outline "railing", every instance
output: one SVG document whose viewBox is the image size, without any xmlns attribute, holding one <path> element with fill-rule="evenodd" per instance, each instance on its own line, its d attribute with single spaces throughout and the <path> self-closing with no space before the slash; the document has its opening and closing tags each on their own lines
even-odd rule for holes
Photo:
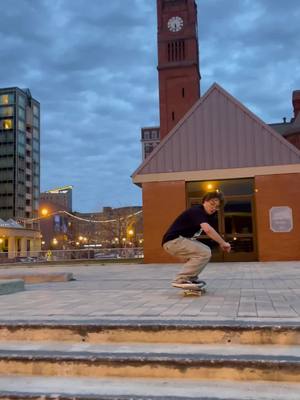
<svg viewBox="0 0 300 400">
<path fill-rule="evenodd" d="M 143 259 L 143 248 L 106 248 L 100 249 L 89 248 L 85 249 L 60 250 L 30 251 L 26 253 L 22 253 L 22 255 L 18 252 L 15 253 L 14 257 L 8 258 L 8 253 L 4 252 L 0 253 L 0 263 L 14 262 L 29 263 L 56 261 L 77 260 L 104 260 L 139 259 Z"/>
</svg>

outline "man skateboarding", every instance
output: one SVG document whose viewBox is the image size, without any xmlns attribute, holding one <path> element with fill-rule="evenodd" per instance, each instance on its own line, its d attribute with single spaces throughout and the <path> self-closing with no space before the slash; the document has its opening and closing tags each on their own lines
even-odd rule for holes
<svg viewBox="0 0 300 400">
<path fill-rule="evenodd" d="M 230 243 L 226 242 L 216 231 L 212 226 L 213 219 L 213 215 L 220 207 L 224 200 L 223 194 L 220 191 L 208 192 L 203 198 L 201 205 L 194 206 L 186 210 L 177 217 L 163 236 L 162 243 L 164 250 L 173 256 L 180 257 L 187 259 L 181 270 L 172 282 L 172 286 L 185 289 L 191 289 L 205 286 L 205 282 L 200 280 L 198 276 L 203 270 L 211 258 L 211 249 L 206 245 L 197 239 L 203 232 L 210 238 L 219 244 L 220 248 L 226 252 L 230 252 L 231 248 Z"/>
</svg>

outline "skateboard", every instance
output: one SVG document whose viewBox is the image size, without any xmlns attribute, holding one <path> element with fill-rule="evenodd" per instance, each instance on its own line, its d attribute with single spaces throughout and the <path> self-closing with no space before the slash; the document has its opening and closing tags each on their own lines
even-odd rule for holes
<svg viewBox="0 0 300 400">
<path fill-rule="evenodd" d="M 192 288 L 188 288 L 174 287 L 180 289 L 183 291 L 183 295 L 186 296 L 197 296 L 199 297 L 203 295 L 206 291 L 205 286 L 207 285 L 205 284 L 199 284 L 201 285 L 196 285 Z"/>
<path fill-rule="evenodd" d="M 186 296 L 195 296 L 199 297 L 206 293 L 206 290 L 204 286 L 203 286 L 196 289 L 186 289 L 182 288 L 181 290 L 183 290 L 183 295 Z"/>
</svg>

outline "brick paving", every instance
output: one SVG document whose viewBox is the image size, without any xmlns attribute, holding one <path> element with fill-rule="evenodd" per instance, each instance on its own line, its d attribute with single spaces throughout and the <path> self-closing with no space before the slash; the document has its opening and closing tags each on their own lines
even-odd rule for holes
<svg viewBox="0 0 300 400">
<path fill-rule="evenodd" d="M 172 320 L 177 319 L 196 320 L 230 320 L 300 322 L 300 262 L 279 262 L 267 263 L 253 262 L 251 263 L 210 263 L 201 276 L 207 283 L 207 293 L 201 297 L 182 297 L 182 290 L 171 288 L 170 282 L 180 266 L 176 264 L 162 264 L 138 265 L 134 264 L 80 265 L 32 267 L 7 267 L 4 272 L 72 272 L 77 281 L 33 284 L 26 284 L 26 291 L 0 296 L 0 320 L 68 320 L 139 319 Z"/>
</svg>

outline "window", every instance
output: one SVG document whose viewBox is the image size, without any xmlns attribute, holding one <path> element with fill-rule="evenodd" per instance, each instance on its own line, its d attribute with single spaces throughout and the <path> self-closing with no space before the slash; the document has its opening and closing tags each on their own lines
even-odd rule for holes
<svg viewBox="0 0 300 400">
<path fill-rule="evenodd" d="M 0 107 L 0 117 L 6 117 L 13 116 L 13 107 L 9 106 L 4 106 L 6 107 Z"/>
<path fill-rule="evenodd" d="M 38 139 L 39 137 L 39 130 L 35 128 L 33 128 L 33 137 Z"/>
<path fill-rule="evenodd" d="M 33 150 L 38 152 L 39 150 L 39 140 L 38 142 L 35 138 L 33 141 Z"/>
<path fill-rule="evenodd" d="M 1 124 L 0 128 L 2 128 L 4 130 L 8 130 L 13 129 L 13 120 L 11 119 L 3 119 L 2 121 L 1 119 Z"/>
<path fill-rule="evenodd" d="M 33 115 L 37 117 L 39 117 L 39 108 L 35 105 L 33 105 Z"/>
<path fill-rule="evenodd" d="M 185 60 L 186 55 L 185 54 L 185 44 L 184 40 L 176 40 L 178 41 L 173 41 L 168 43 L 167 46 L 167 53 L 168 61 L 171 62 L 177 62 Z"/>
<path fill-rule="evenodd" d="M 39 118 L 38 118 L 34 116 L 33 119 L 33 126 L 37 128 L 39 127 Z"/>
<path fill-rule="evenodd" d="M 26 103 L 25 97 L 24 97 L 20 95 L 19 97 L 18 95 L 18 99 L 19 105 L 20 106 L 25 109 Z"/>
<path fill-rule="evenodd" d="M 35 175 L 34 174 L 33 181 L 34 186 L 38 187 L 39 185 L 39 176 Z"/>
<path fill-rule="evenodd" d="M 25 134 L 23 132 L 19 131 L 18 134 L 18 142 L 21 144 L 25 145 Z"/>
<path fill-rule="evenodd" d="M 2 143 L 0 147 L 0 155 L 5 156 L 8 154 L 13 154 L 14 152 L 14 147 L 13 143 Z"/>
<path fill-rule="evenodd" d="M 11 94 L 2 94 L 4 95 L 0 95 L 0 104 L 4 105 L 7 104 L 13 104 L 14 102 L 14 96 Z"/>
<path fill-rule="evenodd" d="M 21 157 L 25 157 L 25 146 L 21 143 L 19 143 L 18 146 L 18 155 L 23 156 Z"/>
<path fill-rule="evenodd" d="M 25 126 L 25 125 L 24 121 L 20 120 L 18 120 L 18 129 L 25 132 L 26 131 Z"/>
<path fill-rule="evenodd" d="M 33 151 L 33 158 L 32 156 L 33 160 L 34 161 L 37 163 L 39 162 L 39 153 L 35 151 Z"/>
<path fill-rule="evenodd" d="M 23 110 L 20 106 L 18 109 L 18 112 L 19 118 L 25 121 L 25 113 L 24 108 Z"/>
<path fill-rule="evenodd" d="M 159 132 L 156 130 L 152 130 L 151 133 L 151 139 L 157 140 L 158 138 L 159 140 Z"/>
<path fill-rule="evenodd" d="M 146 139 L 150 139 L 150 133 L 147 129 L 147 131 L 144 131 L 143 134 L 143 139 L 148 140 Z"/>
</svg>

